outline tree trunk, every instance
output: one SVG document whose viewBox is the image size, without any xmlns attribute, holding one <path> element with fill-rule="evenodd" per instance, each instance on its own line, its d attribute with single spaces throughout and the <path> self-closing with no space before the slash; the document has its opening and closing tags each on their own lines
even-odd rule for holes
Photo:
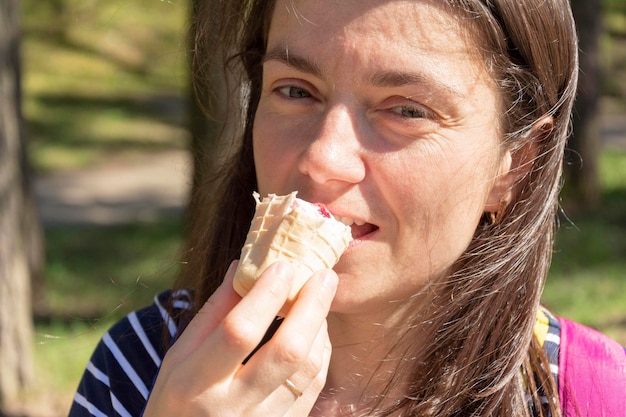
<svg viewBox="0 0 626 417">
<path fill-rule="evenodd" d="M 30 187 L 22 130 L 19 39 L 19 0 L 3 0 L 0 4 L 0 411 L 32 382 L 32 353 L 31 271 L 40 271 L 40 264 L 32 254 L 41 252 L 41 232 Z"/>
<path fill-rule="evenodd" d="M 601 17 L 602 9 L 600 0 L 572 0 L 572 7 L 578 30 L 580 46 L 580 64 L 579 91 L 574 110 L 573 133 L 570 143 L 573 156 L 569 158 L 566 167 L 566 196 L 568 205 L 578 208 L 592 208 L 598 205 L 600 197 L 600 190 L 598 168 L 598 162 L 600 146 L 599 119 L 600 73 L 599 40 L 601 32 Z"/>
</svg>

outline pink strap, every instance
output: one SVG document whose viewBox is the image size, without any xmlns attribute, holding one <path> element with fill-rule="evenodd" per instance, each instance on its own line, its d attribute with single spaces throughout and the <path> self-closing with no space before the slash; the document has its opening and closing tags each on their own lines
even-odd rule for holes
<svg viewBox="0 0 626 417">
<path fill-rule="evenodd" d="M 561 325 L 561 336 L 559 359 L 559 393 L 564 417 L 626 417 L 626 354 L 623 347 L 606 336 L 592 329 L 566 319 L 558 318 Z"/>
</svg>

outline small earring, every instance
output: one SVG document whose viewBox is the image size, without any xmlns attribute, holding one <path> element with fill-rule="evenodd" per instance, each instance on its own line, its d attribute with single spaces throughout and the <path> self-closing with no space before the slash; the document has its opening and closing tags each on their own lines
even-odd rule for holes
<svg viewBox="0 0 626 417">
<path fill-rule="evenodd" d="M 490 220 L 492 225 L 496 225 L 500 223 L 502 219 L 504 212 L 506 208 L 507 204 L 505 200 L 501 200 L 499 203 L 498 210 L 495 212 L 490 212 L 489 215 Z"/>
</svg>

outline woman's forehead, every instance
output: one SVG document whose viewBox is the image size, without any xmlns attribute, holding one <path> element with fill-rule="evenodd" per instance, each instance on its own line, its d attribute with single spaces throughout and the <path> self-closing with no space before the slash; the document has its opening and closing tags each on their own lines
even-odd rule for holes
<svg viewBox="0 0 626 417">
<path fill-rule="evenodd" d="M 278 55 L 285 58 L 308 57 L 307 63 L 316 64 L 315 72 L 320 72 L 325 62 L 343 65 L 356 69 L 368 68 L 369 72 L 396 70 L 407 73 L 416 71 L 417 67 L 432 74 L 461 74 L 467 79 L 487 76 L 479 48 L 469 38 L 465 27 L 461 26 L 463 20 L 439 3 L 427 0 L 278 0 L 270 27 L 266 59 Z"/>
<path fill-rule="evenodd" d="M 446 48 L 446 53 L 459 53 L 468 54 L 476 51 L 475 36 L 467 36 L 468 25 L 448 7 L 436 1 L 422 0 L 277 0 L 270 26 L 268 41 L 289 44 L 296 44 L 300 41 L 308 41 L 322 45 L 341 42 L 352 42 L 352 48 L 381 47 L 389 49 L 398 49 L 399 53 L 409 53 L 408 48 L 417 48 L 425 52 L 431 49 L 439 51 Z M 371 45 L 364 45 L 365 39 Z"/>
<path fill-rule="evenodd" d="M 365 24 L 371 29 L 373 25 L 392 27 L 401 32 L 406 32 L 412 29 L 418 29 L 427 22 L 434 23 L 440 26 L 456 30 L 459 20 L 451 8 L 437 1 L 425 0 L 277 0 L 274 9 L 272 25 L 276 24 L 275 20 L 282 22 L 291 20 L 303 28 L 310 25 L 319 29 L 341 29 L 335 24 L 340 22 L 345 26 L 359 26 Z"/>
</svg>

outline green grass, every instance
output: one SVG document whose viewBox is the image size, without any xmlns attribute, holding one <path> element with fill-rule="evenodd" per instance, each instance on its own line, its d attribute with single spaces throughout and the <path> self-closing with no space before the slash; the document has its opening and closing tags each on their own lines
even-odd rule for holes
<svg viewBox="0 0 626 417">
<path fill-rule="evenodd" d="M 182 241 L 182 220 L 168 219 L 153 223 L 103 227 L 57 228 L 46 230 L 47 245 L 46 290 L 46 304 L 53 317 L 99 320 L 112 316 L 117 317 L 151 301 L 154 295 L 170 286 L 178 270 L 178 256 Z"/>
</svg>

